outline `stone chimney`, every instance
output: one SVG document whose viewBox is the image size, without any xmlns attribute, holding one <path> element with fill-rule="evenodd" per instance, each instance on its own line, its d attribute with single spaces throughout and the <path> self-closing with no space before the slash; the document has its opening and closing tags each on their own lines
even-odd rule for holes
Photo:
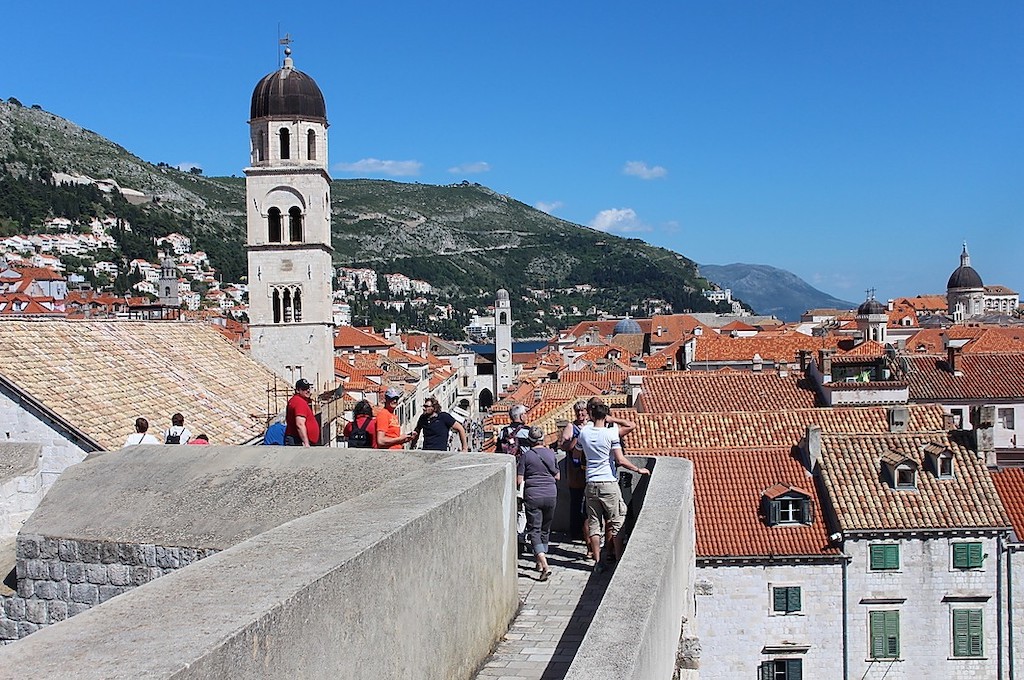
<svg viewBox="0 0 1024 680">
<path fill-rule="evenodd" d="M 629 406 L 634 408 L 642 392 L 643 375 L 629 375 L 627 378 L 628 407 Z"/>
<path fill-rule="evenodd" d="M 779 376 L 783 378 L 788 377 L 789 373 L 789 366 L 788 362 L 784 360 L 780 360 L 777 365 L 778 367 L 778 372 Z"/>
<path fill-rule="evenodd" d="M 832 378 L 831 373 L 832 364 L 831 363 L 834 350 L 833 348 L 822 348 L 819 352 L 819 368 L 823 376 L 822 381 L 824 383 L 831 382 Z"/>
<path fill-rule="evenodd" d="M 656 330 L 656 336 L 660 338 L 661 337 L 662 337 L 664 331 L 663 327 L 659 325 Z"/>
<path fill-rule="evenodd" d="M 763 359 L 759 353 L 755 353 L 752 360 L 752 368 L 753 372 L 757 373 L 761 373 L 763 368 Z"/>
<path fill-rule="evenodd" d="M 811 350 L 801 349 L 798 352 L 799 362 L 799 366 L 801 371 L 806 371 L 809 367 L 811 359 Z"/>
<path fill-rule="evenodd" d="M 534 388 L 533 394 L 534 402 L 536 403 L 542 401 L 543 393 L 542 389 L 539 386 Z"/>
<path fill-rule="evenodd" d="M 996 457 L 994 432 L 995 406 L 981 406 L 977 411 L 975 427 L 972 431 L 974 438 L 975 449 L 980 457 L 985 460 L 987 467 L 996 467 L 998 462 Z"/>
<path fill-rule="evenodd" d="M 816 425 L 807 426 L 805 443 L 808 469 L 812 473 L 814 473 L 819 463 L 821 456 L 821 443 L 822 431 L 820 426 Z"/>
<path fill-rule="evenodd" d="M 889 408 L 887 414 L 890 433 L 906 433 L 909 425 L 909 407 L 900 405 L 902 406 L 893 406 Z"/>
</svg>

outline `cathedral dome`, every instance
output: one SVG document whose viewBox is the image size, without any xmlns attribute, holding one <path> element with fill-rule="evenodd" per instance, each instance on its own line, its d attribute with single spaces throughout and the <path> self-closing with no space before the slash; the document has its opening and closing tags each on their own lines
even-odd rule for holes
<svg viewBox="0 0 1024 680">
<path fill-rule="evenodd" d="M 984 288 L 983 283 L 981 278 L 975 269 L 968 265 L 958 267 L 951 275 L 947 284 L 947 289 L 970 288 Z"/>
<path fill-rule="evenodd" d="M 613 335 L 624 334 L 642 334 L 643 332 L 638 323 L 633 319 L 627 317 L 617 322 L 615 326 L 614 325 Z"/>
<path fill-rule="evenodd" d="M 864 302 L 858 307 L 857 312 L 858 316 L 874 315 L 887 314 L 887 307 L 876 299 L 870 298 Z"/>
<path fill-rule="evenodd" d="M 265 76 L 256 86 L 252 95 L 250 113 L 250 120 L 270 117 L 281 118 L 298 118 L 306 120 L 314 120 L 326 124 L 326 107 L 323 95 L 315 81 L 308 75 L 293 68 L 291 56 L 286 56 L 283 68 Z M 290 54 L 290 50 L 286 50 L 286 54 Z"/>
</svg>

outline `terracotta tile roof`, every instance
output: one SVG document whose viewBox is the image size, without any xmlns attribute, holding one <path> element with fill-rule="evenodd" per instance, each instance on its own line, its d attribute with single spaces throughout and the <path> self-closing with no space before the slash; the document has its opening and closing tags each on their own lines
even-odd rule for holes
<svg viewBox="0 0 1024 680">
<path fill-rule="evenodd" d="M 147 417 L 157 432 L 167 426 L 173 413 L 182 412 L 191 431 L 209 433 L 217 444 L 241 444 L 262 432 L 263 421 L 251 417 L 267 410 L 267 387 L 276 383 L 273 373 L 244 354 L 205 323 L 165 322 L 44 320 L 36 321 L 7 320 L 0 324 L 0 374 L 106 449 L 119 448 L 132 429 L 135 416 Z"/>
<path fill-rule="evenodd" d="M 599 335 L 605 338 L 612 337 L 616 325 L 622 319 L 610 319 L 608 320 L 586 320 L 578 323 L 566 332 L 578 338 L 582 337 L 588 333 L 592 327 L 596 327 Z M 632 320 L 637 322 L 641 329 L 645 333 L 650 333 L 652 320 L 648 319 L 634 318 Z"/>
<path fill-rule="evenodd" d="M 837 336 L 815 337 L 796 332 L 790 332 L 785 334 L 775 335 L 760 334 L 750 337 L 737 337 L 723 336 L 712 333 L 697 337 L 693 364 L 699 366 L 702 361 L 750 361 L 757 353 L 763 360 L 772 362 L 785 361 L 795 364 L 798 360 L 800 350 L 809 350 L 816 356 L 817 351 L 824 348 L 838 348 L 841 338 Z"/>
<path fill-rule="evenodd" d="M 888 409 L 884 407 L 842 407 L 838 408 L 812 408 L 775 411 L 707 413 L 633 413 L 626 416 L 637 423 L 637 428 L 626 437 L 629 451 L 641 450 L 655 453 L 675 449 L 787 447 L 795 445 L 805 436 L 808 425 L 818 425 L 826 432 L 841 433 L 880 433 L 888 431 Z M 909 428 L 913 431 L 942 431 L 944 410 L 937 404 L 909 405 Z"/>
<path fill-rule="evenodd" d="M 906 341 L 906 352 L 917 352 L 929 354 L 944 354 L 946 350 L 944 344 L 945 338 L 954 339 L 971 339 L 962 349 L 962 353 L 989 352 L 1024 352 L 1024 328 L 1016 327 L 1007 327 L 953 326 L 947 329 L 922 329 Z"/>
<path fill-rule="evenodd" d="M 860 360 L 866 358 L 880 358 L 885 356 L 885 346 L 875 341 L 867 340 L 848 348 L 844 348 L 843 344 L 839 345 L 840 352 L 833 356 L 833 361 L 842 361 L 847 358 Z"/>
<path fill-rule="evenodd" d="M 1018 542 L 1024 540 L 1024 468 L 1005 468 L 991 472 L 993 482 L 1010 520 Z"/>
<path fill-rule="evenodd" d="M 378 336 L 355 327 L 342 325 L 337 327 L 334 342 L 335 349 L 350 348 L 370 348 L 370 349 L 391 347 L 394 343 Z"/>
<path fill-rule="evenodd" d="M 815 485 L 803 466 L 788 448 L 760 448 L 751 450 L 715 449 L 686 452 L 680 456 L 690 459 L 694 465 L 696 552 L 698 558 L 789 556 L 819 556 L 823 554 L 838 554 L 837 549 L 829 547 L 827 523 L 823 520 Z M 768 526 L 761 515 L 762 494 L 777 487 L 787 491 L 794 488 L 810 498 L 815 519 L 808 525 Z"/>
<path fill-rule="evenodd" d="M 817 405 L 817 394 L 812 381 L 798 372 L 792 372 L 785 378 L 774 371 L 758 373 L 725 369 L 716 371 L 674 371 L 644 377 L 637 408 L 648 413 L 673 412 L 701 412 L 756 411 L 812 408 Z"/>
<path fill-rule="evenodd" d="M 905 297 L 897 298 L 894 302 L 895 305 L 906 305 L 921 313 L 933 312 L 944 313 L 948 310 L 948 303 L 946 295 L 919 295 L 913 298 Z"/>
<path fill-rule="evenodd" d="M 821 478 L 842 531 L 863 531 L 991 528 L 1008 527 L 1009 522 L 983 460 L 961 442 L 944 432 L 922 433 L 907 434 L 847 435 L 822 433 Z M 887 482 L 881 459 L 889 452 L 914 460 L 920 468 L 916 476 L 916 490 L 896 490 Z M 940 479 L 924 464 L 922 446 L 929 443 L 937 444 L 951 451 L 954 458 L 954 476 Z"/>
<path fill-rule="evenodd" d="M 1024 352 L 1005 354 L 990 354 L 984 353 L 962 354 L 956 358 L 956 368 L 962 375 L 955 375 L 948 370 L 947 356 L 928 356 L 910 355 L 906 358 L 913 368 L 906 377 L 910 392 L 910 399 L 916 401 L 937 400 L 941 401 L 995 399 L 1024 400 Z"/>
<path fill-rule="evenodd" d="M 656 315 L 651 318 L 650 325 L 651 343 L 659 345 L 669 344 L 678 340 L 692 336 L 696 328 L 701 328 L 704 335 L 715 335 L 715 329 L 702 323 L 694 317 L 686 314 L 674 314 L 672 315 Z M 658 327 L 662 328 L 662 334 L 658 334 Z"/>
</svg>

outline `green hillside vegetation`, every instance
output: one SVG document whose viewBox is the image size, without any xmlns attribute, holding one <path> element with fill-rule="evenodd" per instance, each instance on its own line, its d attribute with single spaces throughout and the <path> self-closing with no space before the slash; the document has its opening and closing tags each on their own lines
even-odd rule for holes
<svg viewBox="0 0 1024 680">
<path fill-rule="evenodd" d="M 382 309 L 371 295 L 362 295 L 353 301 L 354 321 L 381 326 L 394 321 L 403 326 L 459 338 L 472 310 L 482 313 L 499 287 L 510 291 L 517 316 L 516 337 L 543 335 L 601 311 L 614 315 L 646 315 L 648 300 L 664 300 L 675 311 L 720 311 L 700 294 L 707 286 L 692 261 L 676 253 L 566 222 L 475 183 L 438 186 L 375 180 L 337 180 L 332 183 L 332 233 L 338 266 L 370 267 L 381 273 L 399 273 L 429 282 L 436 290 L 432 303 L 451 306 L 455 317 L 445 322 L 428 319 L 433 308 Z M 191 238 L 195 249 L 205 251 L 225 282 L 245 280 L 245 178 L 210 177 L 140 160 L 121 147 L 42 109 L 0 101 L 0 234 L 39 230 L 47 217 L 81 218 L 102 215 L 119 217 L 131 224 L 133 232 L 118 232 L 119 252 L 112 254 L 126 262 L 134 258 L 156 259 L 153 239 L 175 231 Z M 115 180 L 120 186 L 147 193 L 146 201 L 129 203 L 116 193 L 102 193 L 92 185 L 63 185 L 53 179 L 56 173 Z M 564 307 L 569 317 L 552 318 L 557 305 Z M 385 291 L 376 298 L 397 299 Z"/>
</svg>

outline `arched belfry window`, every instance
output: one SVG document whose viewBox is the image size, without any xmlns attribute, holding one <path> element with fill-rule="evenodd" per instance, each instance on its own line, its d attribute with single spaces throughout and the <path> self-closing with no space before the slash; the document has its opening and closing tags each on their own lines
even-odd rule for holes
<svg viewBox="0 0 1024 680">
<path fill-rule="evenodd" d="M 280 142 L 280 159 L 290 159 L 290 131 L 286 128 L 281 128 L 279 132 Z"/>
<path fill-rule="evenodd" d="M 268 241 L 272 243 L 280 243 L 282 240 L 282 215 L 279 208 L 273 207 L 268 210 Z"/>
<path fill-rule="evenodd" d="M 273 323 L 277 324 L 286 323 L 301 322 L 302 316 L 301 286 L 290 286 L 272 287 L 271 292 L 273 315 Z"/>
<path fill-rule="evenodd" d="M 500 312 L 499 315 L 499 324 L 504 325 L 508 324 L 507 318 L 507 314 L 504 312 Z"/>
<path fill-rule="evenodd" d="M 292 242 L 303 242 L 303 216 L 299 207 L 293 206 L 289 211 L 289 224 L 290 236 L 289 240 Z"/>
<path fill-rule="evenodd" d="M 309 130 L 307 134 L 307 160 L 316 160 L 316 134 L 313 130 Z"/>
<path fill-rule="evenodd" d="M 257 163 L 265 161 L 265 145 L 266 143 L 264 131 L 260 130 L 257 135 L 255 150 L 255 160 Z"/>
<path fill-rule="evenodd" d="M 165 286 L 164 291 L 164 297 L 170 297 L 171 293 L 171 290 L 169 286 Z"/>
</svg>

